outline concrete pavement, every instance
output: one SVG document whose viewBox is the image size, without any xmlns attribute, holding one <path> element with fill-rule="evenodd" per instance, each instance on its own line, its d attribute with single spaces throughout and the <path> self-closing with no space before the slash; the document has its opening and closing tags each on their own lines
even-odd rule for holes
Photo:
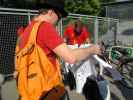
<svg viewBox="0 0 133 100">
<path fill-rule="evenodd" d="M 110 100 L 133 100 L 133 90 L 130 90 L 122 86 L 121 84 L 117 83 L 110 83 L 111 95 L 112 99 Z M 13 81 L 9 81 L 4 84 L 1 89 L 1 96 L 2 98 L 0 100 L 18 100 L 18 94 L 16 86 L 16 84 L 15 80 L 11 80 Z M 75 92 L 76 91 L 70 91 L 67 87 L 68 92 L 70 96 L 70 100 L 85 100 L 84 96 Z"/>
</svg>

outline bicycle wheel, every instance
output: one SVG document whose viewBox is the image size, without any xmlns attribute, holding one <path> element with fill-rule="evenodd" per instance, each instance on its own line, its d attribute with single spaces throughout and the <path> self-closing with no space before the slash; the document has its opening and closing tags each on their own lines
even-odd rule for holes
<svg viewBox="0 0 133 100">
<path fill-rule="evenodd" d="M 122 80 L 120 82 L 123 86 L 129 89 L 133 89 L 133 62 L 126 62 L 128 63 L 120 64 L 122 65 L 118 68 L 120 69 L 118 69 L 122 76 Z"/>
</svg>

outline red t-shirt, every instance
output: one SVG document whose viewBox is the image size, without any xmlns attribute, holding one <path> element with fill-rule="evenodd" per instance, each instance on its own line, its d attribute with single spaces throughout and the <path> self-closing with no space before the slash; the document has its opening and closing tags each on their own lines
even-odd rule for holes
<svg viewBox="0 0 133 100">
<path fill-rule="evenodd" d="M 76 37 L 75 36 L 74 27 L 72 25 L 68 25 L 65 30 L 64 34 L 64 38 L 67 38 L 68 40 L 68 44 L 72 45 L 76 43 L 80 45 L 84 43 L 88 37 L 89 38 L 90 38 L 90 34 L 87 30 L 86 27 L 82 27 L 82 30 L 80 35 Z"/>
<path fill-rule="evenodd" d="M 47 22 L 43 22 L 39 27 L 37 35 L 37 42 L 41 48 L 42 48 L 49 59 L 54 65 L 56 60 L 55 57 L 56 59 L 56 55 L 53 51 L 53 49 L 57 47 L 59 45 L 63 43 L 64 43 L 63 39 L 61 38 L 56 30 L 56 28 L 51 24 Z M 29 33 L 30 33 L 35 22 L 33 20 L 26 28 L 24 31 L 20 45 L 21 49 L 22 48 L 26 45 L 29 35 Z"/>
</svg>

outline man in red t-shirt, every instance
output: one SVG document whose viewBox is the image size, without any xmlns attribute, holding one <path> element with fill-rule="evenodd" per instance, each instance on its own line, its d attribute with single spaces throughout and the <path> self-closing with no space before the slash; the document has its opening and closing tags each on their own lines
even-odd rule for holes
<svg viewBox="0 0 133 100">
<path fill-rule="evenodd" d="M 89 43 L 90 41 L 90 32 L 89 34 L 87 27 L 85 25 L 84 26 L 80 20 L 77 20 L 73 23 L 75 24 L 69 24 L 66 28 L 64 32 L 64 39 L 67 41 L 65 42 L 71 45 L 78 44 L 80 45 L 85 43 Z"/>
<path fill-rule="evenodd" d="M 65 17 L 67 14 L 67 13 L 64 9 L 64 1 L 61 2 L 61 0 L 60 1 L 59 3 L 59 0 L 45 0 L 44 3 L 39 5 L 39 15 L 35 16 L 31 22 L 24 30 L 23 36 L 21 37 L 20 48 L 22 48 L 26 45 L 29 35 L 29 34 L 31 31 L 35 22 L 41 22 L 41 24 L 39 27 L 37 37 L 37 42 L 42 49 L 43 49 L 51 63 L 55 64 L 56 58 L 57 56 L 64 60 L 66 62 L 71 63 L 75 63 L 84 59 L 94 54 L 100 54 L 101 52 L 100 47 L 92 44 L 89 48 L 85 48 L 75 49 L 74 50 L 68 47 L 67 45 L 59 35 L 57 31 L 56 30 L 55 26 L 54 26 L 61 17 Z"/>
</svg>

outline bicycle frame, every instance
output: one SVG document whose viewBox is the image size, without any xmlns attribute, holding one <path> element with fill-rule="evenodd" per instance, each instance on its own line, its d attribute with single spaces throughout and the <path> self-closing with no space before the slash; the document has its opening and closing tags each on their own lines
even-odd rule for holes
<svg viewBox="0 0 133 100">
<path fill-rule="evenodd" d="M 112 60 L 112 61 L 117 60 L 118 57 L 121 56 L 133 57 L 133 47 L 131 47 L 125 46 L 127 47 L 123 46 L 112 46 L 109 51 L 109 59 Z M 126 50 L 124 51 L 128 53 L 127 54 L 123 54 L 117 50 L 115 49 L 121 49 Z"/>
<path fill-rule="evenodd" d="M 133 68 L 133 47 L 125 46 L 111 46 L 108 52 L 109 53 L 108 60 L 110 63 L 111 65 L 111 63 L 116 65 L 116 69 L 118 70 L 122 77 L 122 81 L 121 79 L 120 82 L 123 86 L 128 88 L 129 89 L 133 89 L 133 79 L 131 74 L 133 73 L 133 70 L 130 69 L 130 71 L 128 67 L 129 63 L 132 63 L 130 67 L 131 68 Z"/>
</svg>

